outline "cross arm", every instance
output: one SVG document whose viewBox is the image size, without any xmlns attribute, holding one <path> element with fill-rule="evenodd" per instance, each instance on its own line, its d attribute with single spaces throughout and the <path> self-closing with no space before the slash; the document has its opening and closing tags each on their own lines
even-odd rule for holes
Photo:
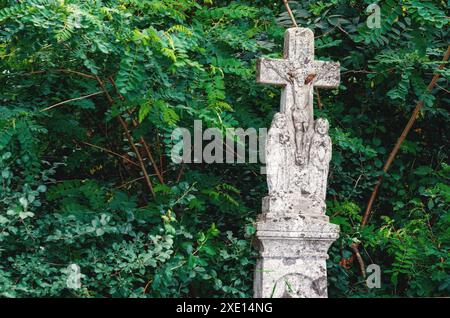
<svg viewBox="0 0 450 318">
<path fill-rule="evenodd" d="M 279 85 L 287 85 L 286 75 L 287 77 L 286 68 L 286 64 L 285 60 L 277 59 L 262 58 L 257 60 L 257 74 L 256 79 L 258 83 L 270 84 Z"/>
<path fill-rule="evenodd" d="M 340 82 L 340 63 L 338 62 L 318 61 L 314 61 L 313 72 L 317 75 L 314 81 L 314 85 L 317 87 L 331 88 L 332 87 L 338 87 Z"/>
</svg>

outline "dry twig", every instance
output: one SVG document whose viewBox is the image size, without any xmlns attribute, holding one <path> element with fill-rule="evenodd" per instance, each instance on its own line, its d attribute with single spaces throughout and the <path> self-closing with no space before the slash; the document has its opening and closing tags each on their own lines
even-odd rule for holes
<svg viewBox="0 0 450 318">
<path fill-rule="evenodd" d="M 295 27 L 299 27 L 298 26 L 296 22 L 295 18 L 287 0 L 283 0 L 283 2 L 290 17 L 292 22 Z"/>
<path fill-rule="evenodd" d="M 131 160 L 126 157 L 115 152 L 106 148 L 94 144 L 88 143 L 90 142 L 81 141 L 81 143 L 86 145 L 100 150 L 116 156 L 119 157 L 125 161 L 135 166 L 140 167 L 137 163 Z"/>
<path fill-rule="evenodd" d="M 94 93 L 78 97 L 63 101 L 56 104 L 52 105 L 40 110 L 42 112 L 44 112 L 54 108 L 61 105 L 66 104 L 71 102 L 88 98 L 94 96 L 99 95 L 104 93 L 103 91 L 99 91 Z"/>
<path fill-rule="evenodd" d="M 402 144 L 406 138 L 424 104 L 424 101 L 418 101 L 412 114 L 409 120 L 397 141 L 394 147 L 390 153 L 386 162 L 383 168 L 383 172 L 387 173 L 399 150 Z M 366 225 L 369 219 L 371 213 L 372 207 L 381 185 L 383 180 L 383 176 L 380 176 L 376 185 L 370 197 L 362 220 L 361 227 L 362 228 Z M 365 268 L 364 262 L 359 253 L 359 244 L 354 243 L 351 247 L 357 257 L 359 263 L 361 268 Z M 427 88 L 430 93 L 434 87 L 435 87 L 440 76 L 440 73 L 435 73 Z M 448 61 L 450 54 L 450 46 L 448 46 L 443 58 L 442 63 L 438 69 L 441 70 L 445 67 L 445 62 Z M 365 271 L 363 275 L 365 278 Z"/>
<path fill-rule="evenodd" d="M 407 136 L 424 104 L 424 101 L 418 101 L 412 114 L 408 122 L 389 155 L 387 160 L 383 168 L 383 172 L 386 173 L 389 169 L 397 154 L 399 150 L 401 145 Z M 379 190 L 381 184 L 384 176 L 380 176 L 368 202 L 361 225 L 364 227 L 368 221 L 371 211 L 374 202 Z M 432 79 L 427 88 L 428 91 L 431 92 L 440 76 L 440 73 L 435 73 Z M 448 47 L 442 61 L 444 62 L 448 61 L 450 54 L 450 45 Z M 443 62 L 439 67 L 439 70 L 441 70 L 446 66 Z"/>
<path fill-rule="evenodd" d="M 121 116 L 116 117 L 123 128 L 128 141 L 132 149 L 136 156 L 148 187 L 154 199 L 156 197 L 153 186 L 146 168 L 141 155 L 135 144 L 134 140 L 130 133 L 128 126 Z M 113 105 L 114 101 L 107 90 L 102 80 L 97 76 L 96 77 L 97 81 L 104 92 L 110 105 Z"/>
</svg>

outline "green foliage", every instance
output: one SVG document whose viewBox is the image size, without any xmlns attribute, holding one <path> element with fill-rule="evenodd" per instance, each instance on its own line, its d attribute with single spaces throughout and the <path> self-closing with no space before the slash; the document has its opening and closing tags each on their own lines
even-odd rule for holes
<svg viewBox="0 0 450 318">
<path fill-rule="evenodd" d="M 266 190 L 265 177 L 256 164 L 175 164 L 170 161 L 171 133 L 177 127 L 193 128 L 193 121 L 201 118 L 204 128 L 267 127 L 279 104 L 279 88 L 255 84 L 255 60 L 261 56 L 281 56 L 284 29 L 292 24 L 281 2 L 259 1 L 127 0 L 115 1 L 83 0 L 0 0 L 0 295 L 6 297 L 42 296 L 65 297 L 250 297 L 256 253 L 250 242 L 255 231 L 253 223 Z M 331 296 L 448 296 L 450 289 L 449 200 L 448 131 L 448 98 L 444 88 L 449 70 L 444 70 L 433 93 L 426 88 L 448 44 L 446 5 L 443 1 L 378 1 L 382 12 L 380 29 L 368 29 L 366 7 L 372 1 L 335 0 L 290 2 L 298 23 L 316 32 L 316 58 L 341 61 L 342 81 L 339 90 L 319 90 L 323 107 L 315 114 L 329 118 L 334 148 L 328 191 L 328 216 L 341 227 L 341 238 L 330 248 L 329 275 Z M 419 98 L 426 104 L 385 179 L 368 225 L 361 230 L 362 213 L 388 153 Z M 382 268 L 382 289 L 366 290 L 350 247 L 353 242 L 362 242 L 361 254 L 367 264 L 376 263 Z M 126 123 L 151 181 L 155 197 L 150 192 L 137 156 L 118 120 L 119 115 Z M 67 289 L 68 265 L 77 264 L 82 270 L 82 289 Z"/>
</svg>

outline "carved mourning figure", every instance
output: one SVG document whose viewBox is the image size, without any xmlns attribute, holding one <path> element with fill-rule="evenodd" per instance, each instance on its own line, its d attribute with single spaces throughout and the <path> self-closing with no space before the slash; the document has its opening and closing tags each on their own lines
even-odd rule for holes
<svg viewBox="0 0 450 318">
<path fill-rule="evenodd" d="M 286 177 L 287 176 L 288 160 L 288 151 L 290 147 L 290 139 L 286 127 L 286 118 L 284 114 L 280 113 L 276 113 L 273 119 L 272 124 L 269 130 L 266 145 L 267 152 L 266 156 L 267 162 L 267 176 L 269 192 L 271 194 L 286 192 L 288 185 Z"/>
<path fill-rule="evenodd" d="M 321 200 L 325 200 L 328 172 L 330 159 L 331 161 L 332 145 L 331 140 L 328 134 L 329 124 L 327 120 L 322 118 L 316 119 L 314 130 L 314 134 L 312 138 L 309 155 L 310 173 L 310 183 L 312 186 L 312 195 L 314 195 Z"/>
</svg>

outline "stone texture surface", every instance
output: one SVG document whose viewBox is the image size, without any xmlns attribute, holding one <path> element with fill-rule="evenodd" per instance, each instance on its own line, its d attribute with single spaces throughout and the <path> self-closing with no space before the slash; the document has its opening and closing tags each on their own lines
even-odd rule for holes
<svg viewBox="0 0 450 318">
<path fill-rule="evenodd" d="M 260 59 L 258 63 L 257 82 L 271 84 L 283 86 L 279 112 L 275 114 L 266 141 L 266 169 L 269 195 L 263 199 L 262 212 L 257 222 L 257 242 L 261 254 L 255 273 L 255 297 L 327 297 L 326 267 L 327 251 L 332 242 L 338 237 L 339 227 L 329 223 L 325 211 L 325 200 L 328 172 L 332 149 L 331 140 L 328 134 L 329 125 L 326 119 L 313 119 L 313 87 L 336 87 L 339 83 L 339 63 L 319 61 L 314 61 L 314 36 L 311 30 L 304 28 L 291 28 L 286 31 L 284 59 Z"/>
<path fill-rule="evenodd" d="M 339 226 L 329 223 L 326 219 L 295 213 L 264 213 L 259 216 L 257 223 L 257 242 L 260 255 L 255 271 L 254 288 L 254 296 L 258 298 L 283 297 L 293 298 L 300 297 L 327 297 L 327 280 L 326 263 L 328 247 L 339 237 Z"/>
</svg>

